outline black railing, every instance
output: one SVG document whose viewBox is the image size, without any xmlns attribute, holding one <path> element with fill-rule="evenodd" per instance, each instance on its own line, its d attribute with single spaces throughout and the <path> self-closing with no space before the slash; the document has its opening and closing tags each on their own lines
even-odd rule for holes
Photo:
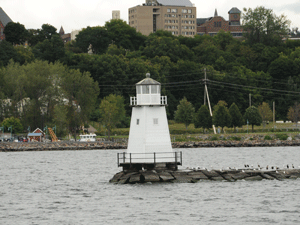
<svg viewBox="0 0 300 225">
<path fill-rule="evenodd" d="M 118 166 L 121 166 L 127 164 L 146 164 L 167 163 L 174 163 L 177 165 L 182 165 L 182 153 L 181 151 L 179 152 L 163 152 L 143 153 L 127 153 L 125 152 L 121 153 L 117 153 L 117 162 Z"/>
</svg>

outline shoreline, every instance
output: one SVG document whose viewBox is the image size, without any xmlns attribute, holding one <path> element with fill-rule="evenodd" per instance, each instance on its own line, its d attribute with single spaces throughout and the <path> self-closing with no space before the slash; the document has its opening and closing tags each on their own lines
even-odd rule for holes
<svg viewBox="0 0 300 225">
<path fill-rule="evenodd" d="M 114 143 L 92 142 L 50 142 L 46 143 L 32 142 L 5 142 L 0 144 L 0 152 L 9 152 L 32 151 L 53 151 L 76 150 L 114 150 L 127 149 L 127 143 Z M 196 148 L 227 147 L 269 147 L 292 146 L 300 146 L 300 140 L 258 140 L 236 141 L 229 141 L 219 140 L 217 141 L 210 141 L 188 142 L 173 142 L 172 145 L 173 148 Z"/>
</svg>

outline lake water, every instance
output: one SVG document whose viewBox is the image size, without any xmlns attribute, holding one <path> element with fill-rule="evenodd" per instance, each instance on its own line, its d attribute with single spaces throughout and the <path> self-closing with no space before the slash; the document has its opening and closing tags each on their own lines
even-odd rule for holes
<svg viewBox="0 0 300 225">
<path fill-rule="evenodd" d="M 117 167 L 116 156 L 118 150 L 94 150 L 92 151 L 61 151 L 0 153 L 0 224 L 186 224 L 285 224 L 300 224 L 300 179 L 279 181 L 275 180 L 226 182 L 213 181 L 193 183 L 178 183 L 119 185 L 108 183 L 109 179 L 122 169 Z M 280 167 L 284 164 L 300 166 L 300 147 L 273 147 L 271 148 L 218 148 L 180 149 L 183 153 L 183 167 L 211 167 L 216 169 L 230 167 L 242 168 L 244 164 L 263 165 L 275 165 Z"/>
</svg>

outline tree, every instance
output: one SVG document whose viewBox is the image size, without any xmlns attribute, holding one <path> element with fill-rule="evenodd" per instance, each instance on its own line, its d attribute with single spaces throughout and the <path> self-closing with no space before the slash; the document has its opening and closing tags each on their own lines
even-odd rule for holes
<svg viewBox="0 0 300 225">
<path fill-rule="evenodd" d="M 265 102 L 262 103 L 262 104 L 258 106 L 258 110 L 262 118 L 262 121 L 265 128 L 265 126 L 266 122 L 270 120 L 272 120 L 272 110 L 270 108 L 269 104 Z"/>
<path fill-rule="evenodd" d="M 192 123 L 195 110 L 193 106 L 190 102 L 189 103 L 185 97 L 179 102 L 179 106 L 178 104 L 177 109 L 175 112 L 175 116 L 174 117 L 175 121 L 180 123 L 184 123 L 186 127 L 186 131 L 190 123 Z"/>
<path fill-rule="evenodd" d="M 89 72 L 82 73 L 78 70 L 70 70 L 65 67 L 66 72 L 62 74 L 61 81 L 61 86 L 63 89 L 63 95 L 66 99 L 60 99 L 62 100 L 61 104 L 65 105 L 67 109 L 67 122 L 70 133 L 72 133 L 76 141 L 76 136 L 77 132 L 82 125 L 87 123 L 89 119 L 91 114 L 94 110 L 97 98 L 99 94 L 99 90 L 98 83 L 94 81 Z"/>
<path fill-rule="evenodd" d="M 15 23 L 13 22 L 9 22 L 5 27 L 4 32 L 5 36 L 5 40 L 13 44 L 13 45 L 17 45 L 24 44 L 28 37 L 28 32 L 23 24 L 18 23 L 20 22 Z"/>
<path fill-rule="evenodd" d="M 125 112 L 124 101 L 123 97 L 118 95 L 112 94 L 110 94 L 110 95 L 106 97 L 101 101 L 99 109 L 100 111 L 101 116 L 100 121 L 101 119 L 102 124 L 104 124 L 108 132 L 108 137 L 110 140 L 110 135 L 113 128 L 123 120 L 125 116 Z"/>
<path fill-rule="evenodd" d="M 11 118 L 7 118 L 3 120 L 2 125 L 7 132 L 8 128 L 12 126 L 12 133 L 18 133 L 23 131 L 23 127 L 19 119 L 14 117 L 9 117 Z"/>
<path fill-rule="evenodd" d="M 226 102 L 221 100 L 218 103 L 214 108 L 212 121 L 215 126 L 218 126 L 222 128 L 222 133 L 223 131 L 223 129 L 225 126 L 230 127 L 231 123 L 231 117 L 228 109 L 227 106 L 226 108 L 227 104 Z"/>
<path fill-rule="evenodd" d="M 16 50 L 11 43 L 10 43 L 5 40 L 4 40 L 0 42 L 0 69 L 2 66 L 6 66 L 9 62 L 9 60 L 13 59 L 13 60 L 17 61 L 18 54 Z"/>
<path fill-rule="evenodd" d="M 245 112 L 244 117 L 245 120 L 248 121 L 249 124 L 252 125 L 252 133 L 254 130 L 254 125 L 258 125 L 257 126 L 261 125 L 262 121 L 262 118 L 260 114 L 258 109 L 254 106 L 250 106 L 252 107 L 248 107 Z"/>
<path fill-rule="evenodd" d="M 52 38 L 48 39 L 48 38 L 43 41 L 38 43 L 33 49 L 33 52 L 35 56 L 37 59 L 46 60 L 50 62 L 54 62 L 64 57 L 65 53 L 64 44 L 62 39 L 57 35 L 49 36 Z"/>
<path fill-rule="evenodd" d="M 76 43 L 75 45 L 80 48 L 83 52 L 87 53 L 90 47 L 92 51 L 92 52 L 96 54 L 101 54 L 105 53 L 107 49 L 109 44 L 111 43 L 108 34 L 107 30 L 103 27 L 98 26 L 94 27 L 89 27 L 88 25 L 88 27 L 79 32 L 79 33 L 76 37 Z"/>
<path fill-rule="evenodd" d="M 202 105 L 199 109 L 195 115 L 194 122 L 195 129 L 196 128 L 202 127 L 203 128 L 203 132 L 205 132 L 205 129 L 208 129 L 212 127 L 212 118 L 211 116 L 208 108 L 207 105 Z"/>
<path fill-rule="evenodd" d="M 239 109 L 235 103 L 232 103 L 232 104 L 229 109 L 229 113 L 232 119 L 231 124 L 232 127 L 233 125 L 234 131 L 236 131 L 236 127 L 240 127 L 244 124 L 244 120 L 242 115 Z"/>
<path fill-rule="evenodd" d="M 300 119 L 300 104 L 296 102 L 295 102 L 294 106 L 291 106 L 288 111 L 287 118 L 296 124 L 296 128 L 297 126 L 297 124 Z"/>
<path fill-rule="evenodd" d="M 144 42 L 147 38 L 139 32 L 137 32 L 135 28 L 131 27 L 127 22 L 119 19 L 113 19 L 107 22 L 106 22 L 104 27 L 107 31 L 110 42 L 109 44 L 114 44 L 125 49 L 130 50 L 138 50 L 142 45 L 143 47 Z"/>
<path fill-rule="evenodd" d="M 263 43 L 267 45 L 271 45 L 280 44 L 283 35 L 288 35 L 290 22 L 285 15 L 276 16 L 271 9 L 267 9 L 261 6 L 254 9 L 248 8 L 249 9 L 244 8 L 243 21 L 243 28 L 246 32 L 245 35 L 247 39 L 250 44 L 259 43 Z"/>
</svg>

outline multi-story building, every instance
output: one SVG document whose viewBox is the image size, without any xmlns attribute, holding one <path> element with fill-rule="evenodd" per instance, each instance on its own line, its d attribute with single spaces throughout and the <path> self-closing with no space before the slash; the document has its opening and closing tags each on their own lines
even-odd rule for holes
<svg viewBox="0 0 300 225">
<path fill-rule="evenodd" d="M 197 33 L 198 35 L 202 35 L 207 34 L 213 36 L 217 34 L 220 30 L 224 30 L 226 32 L 230 31 L 229 32 L 235 37 L 242 37 L 243 31 L 243 29 L 240 23 L 240 21 L 241 11 L 237 8 L 234 7 L 228 12 L 229 16 L 229 21 L 226 21 L 223 17 L 219 16 L 218 15 L 217 10 L 215 10 L 215 12 L 214 17 L 206 18 L 197 18 Z"/>
<path fill-rule="evenodd" d="M 7 24 L 7 23 L 12 22 L 13 22 L 10 18 L 4 11 L 0 6 L 0 41 L 5 39 L 4 30 L 4 29 Z"/>
<path fill-rule="evenodd" d="M 159 30 L 163 30 L 170 31 L 173 35 L 192 36 L 196 35 L 197 31 L 196 16 L 196 7 L 188 0 L 146 0 L 145 4 L 129 8 L 128 13 L 128 21 L 130 26 L 136 28 L 136 30 L 140 32 L 145 35 L 149 35 L 150 33 L 154 33 Z"/>
</svg>

